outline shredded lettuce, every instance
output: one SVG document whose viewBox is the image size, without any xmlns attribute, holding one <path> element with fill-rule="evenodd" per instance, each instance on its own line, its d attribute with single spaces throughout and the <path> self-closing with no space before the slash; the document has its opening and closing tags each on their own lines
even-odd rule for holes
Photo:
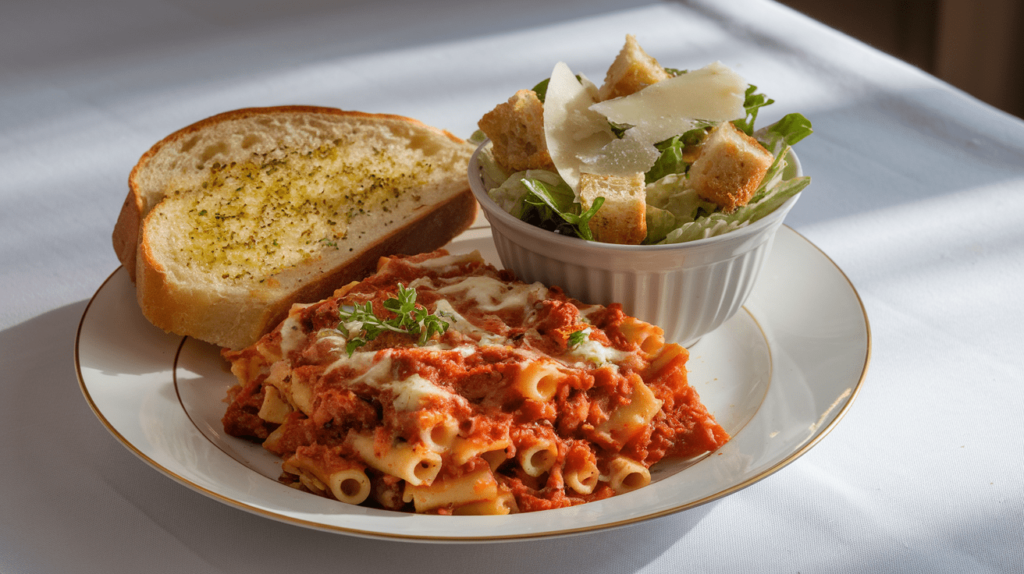
<svg viewBox="0 0 1024 574">
<path fill-rule="evenodd" d="M 500 185 L 508 179 L 510 175 L 500 166 L 494 158 L 493 153 L 490 147 L 485 147 L 478 156 L 478 165 L 481 166 L 484 185 L 485 189 L 491 190 Z"/>
<path fill-rule="evenodd" d="M 645 243 L 651 244 L 663 241 L 672 230 L 712 213 L 716 210 L 717 206 L 713 203 L 702 199 L 695 190 L 687 186 L 687 179 L 685 175 L 671 174 L 647 186 L 647 238 Z"/>
<path fill-rule="evenodd" d="M 687 221 L 677 216 L 675 228 L 669 231 L 660 239 L 652 237 L 649 226 L 648 243 L 654 242 L 666 244 L 690 241 L 720 235 L 750 224 L 771 213 L 783 203 L 806 187 L 810 182 L 810 178 L 806 176 L 784 179 L 784 174 L 787 163 L 784 158 L 789 154 L 790 146 L 785 146 L 781 150 L 749 203 L 728 214 L 717 210 L 710 213 L 698 213 L 697 217 Z M 687 191 L 683 182 L 683 188 L 673 194 L 673 197 L 684 196 Z"/>
<path fill-rule="evenodd" d="M 666 178 L 648 186 L 648 202 L 656 209 L 667 211 L 672 217 L 671 224 L 663 213 L 655 213 L 655 225 L 653 229 L 649 219 L 647 243 L 676 243 L 716 236 L 750 224 L 771 213 L 783 203 L 804 189 L 811 182 L 808 176 L 784 178 L 790 146 L 811 134 L 813 130 L 810 120 L 798 113 L 791 113 L 775 123 L 760 130 L 754 134 L 761 144 L 773 154 L 775 158 L 748 204 L 728 214 L 715 210 L 715 206 L 707 202 L 695 211 L 691 211 L 695 201 L 701 201 L 694 190 L 686 189 L 686 177 Z M 748 107 L 748 119 L 756 118 L 756 108 L 751 113 Z M 748 103 L 755 87 L 748 89 Z M 772 100 L 768 100 L 757 107 L 770 104 Z M 688 213 L 693 213 L 693 217 L 687 217 Z"/>
<path fill-rule="evenodd" d="M 527 170 L 514 173 L 506 178 L 499 186 L 489 190 L 488 195 L 505 211 L 522 220 L 529 207 L 525 202 L 527 195 L 531 193 L 530 189 L 522 183 L 524 178 L 547 183 L 553 186 L 564 185 L 560 176 L 556 173 L 545 170 Z"/>
</svg>

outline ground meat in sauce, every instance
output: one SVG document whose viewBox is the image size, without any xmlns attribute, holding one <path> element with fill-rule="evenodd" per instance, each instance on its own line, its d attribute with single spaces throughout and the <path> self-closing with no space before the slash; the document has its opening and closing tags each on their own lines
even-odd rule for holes
<svg viewBox="0 0 1024 574">
<path fill-rule="evenodd" d="M 302 456 L 307 463 L 329 467 L 332 459 L 364 468 L 371 488 L 366 504 L 393 510 L 413 510 L 403 497 L 405 481 L 373 467 L 352 443 L 353 433 L 372 437 L 375 452 L 385 452 L 397 445 L 422 445 L 424 426 L 436 421 L 452 420 L 450 429 L 437 434 L 443 439 L 507 444 L 499 459 L 487 461 L 477 455 L 458 465 L 449 451 L 443 451 L 436 480 L 445 482 L 480 471 L 493 474 L 499 492 L 510 494 L 518 511 L 527 512 L 575 505 L 611 497 L 616 491 L 604 481 L 588 493 L 577 493 L 565 485 L 565 473 L 593 467 L 605 475 L 611 460 L 622 455 L 646 468 L 667 456 L 691 457 L 715 450 L 729 439 L 686 381 L 685 349 L 660 362 L 656 353 L 643 352 L 620 328 L 629 318 L 617 304 L 597 308 L 571 299 L 556 287 L 536 291 L 545 297 L 535 300 L 528 289 L 526 304 L 482 312 L 468 294 L 448 289 L 443 295 L 437 290 L 475 274 L 510 282 L 515 279 L 509 271 L 497 271 L 472 257 L 437 259 L 448 254 L 441 252 L 386 260 L 377 273 L 356 285 L 338 291 L 340 295 L 295 311 L 301 333 L 289 340 L 299 341 L 289 354 L 281 351 L 283 336 L 277 329 L 248 350 L 223 352 L 241 381 L 231 392 L 223 423 L 227 434 L 264 442 L 265 447 L 284 458 Z M 381 320 L 395 317 L 383 304 L 397 293 L 397 285 L 416 285 L 418 303 L 432 312 L 443 299 L 474 328 L 468 331 L 451 328 L 421 347 L 413 335 L 386 332 L 357 349 L 362 359 L 350 361 L 339 326 L 339 309 L 368 302 Z M 636 384 L 646 385 L 661 406 L 649 421 L 620 441 L 607 431 L 620 409 L 628 409 Z M 527 365 L 541 359 L 553 362 L 556 389 L 549 401 L 526 397 L 516 383 Z M 282 386 L 280 395 L 307 388 L 312 399 L 289 399 L 290 413 L 283 424 L 269 423 L 258 417 L 265 398 L 265 385 Z M 516 456 L 538 442 L 555 444 L 550 466 L 538 476 L 527 475 Z M 601 364 L 572 354 L 572 335 L 588 329 L 587 341 L 618 351 L 615 363 Z M 273 363 L 280 360 L 288 378 L 267 380 Z M 429 509 L 438 514 L 458 513 L 456 505 Z M 383 365 L 380 379 L 366 379 L 374 365 Z M 494 338 L 481 347 L 485 335 Z M 431 266 L 431 260 L 450 263 Z"/>
</svg>

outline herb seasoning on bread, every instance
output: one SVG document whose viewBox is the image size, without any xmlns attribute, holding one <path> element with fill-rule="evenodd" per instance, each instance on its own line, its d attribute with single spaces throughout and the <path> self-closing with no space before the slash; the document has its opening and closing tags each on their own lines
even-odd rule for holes
<svg viewBox="0 0 1024 574">
<path fill-rule="evenodd" d="M 343 111 L 331 108 L 290 106 L 236 110 L 206 119 L 166 137 L 143 156 L 129 177 L 129 192 L 113 235 L 114 248 L 135 283 L 143 314 L 161 329 L 234 349 L 250 345 L 284 318 L 292 304 L 319 301 L 339 286 L 373 271 L 379 256 L 432 252 L 469 227 L 476 215 L 476 204 L 468 188 L 466 169 L 472 146 L 448 133 L 404 117 Z"/>
</svg>

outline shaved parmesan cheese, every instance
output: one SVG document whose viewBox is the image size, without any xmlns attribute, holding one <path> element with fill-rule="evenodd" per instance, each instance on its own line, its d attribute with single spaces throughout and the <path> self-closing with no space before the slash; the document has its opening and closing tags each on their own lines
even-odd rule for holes
<svg viewBox="0 0 1024 574">
<path fill-rule="evenodd" d="M 599 88 L 583 74 L 580 73 L 575 75 L 581 84 L 590 96 L 593 101 L 596 102 L 600 100 L 599 92 Z"/>
<path fill-rule="evenodd" d="M 747 83 L 740 76 L 717 61 L 703 68 L 655 83 L 631 95 L 595 103 L 597 87 L 587 80 L 578 81 L 566 64 L 559 62 L 552 71 L 544 106 L 544 125 L 549 154 L 560 176 L 574 191 L 578 202 L 580 173 L 624 177 L 649 171 L 660 155 L 655 144 L 699 126 L 702 122 L 722 122 L 744 117 L 746 112 L 743 105 Z M 630 126 L 620 138 L 615 138 L 608 122 Z"/>
<path fill-rule="evenodd" d="M 607 144 L 615 139 L 607 120 L 602 114 L 590 109 L 595 100 L 588 88 L 579 82 L 566 64 L 559 62 L 552 71 L 547 90 L 544 107 L 544 121 L 546 142 L 550 156 L 560 176 L 574 191 L 579 202 L 578 187 L 581 162 L 580 156 L 594 156 Z M 587 82 L 594 91 L 593 83 Z"/>
<path fill-rule="evenodd" d="M 683 133 L 696 126 L 696 120 L 720 122 L 745 117 L 744 100 L 747 85 L 743 78 L 718 61 L 707 66 L 651 85 L 631 95 L 594 104 L 590 109 L 600 113 L 616 124 L 628 124 L 641 129 L 658 142 Z"/>
<path fill-rule="evenodd" d="M 603 115 L 611 122 L 633 126 L 625 132 L 623 138 L 610 143 L 597 153 L 585 157 L 582 161 L 584 171 L 606 175 L 624 176 L 634 173 L 648 171 L 660 155 L 653 145 L 699 126 L 699 122 L 720 122 L 745 117 L 744 105 L 746 82 L 737 74 L 717 61 L 703 68 L 655 83 L 631 95 L 594 104 L 589 108 Z"/>
<path fill-rule="evenodd" d="M 642 131 L 634 128 L 626 131 L 621 139 L 614 139 L 592 155 L 578 155 L 581 162 L 581 171 L 597 175 L 604 175 L 620 177 L 628 177 L 637 173 L 646 173 L 657 160 L 660 154 L 653 144 L 663 140 L 658 140 L 652 143 L 648 138 L 644 137 Z"/>
</svg>

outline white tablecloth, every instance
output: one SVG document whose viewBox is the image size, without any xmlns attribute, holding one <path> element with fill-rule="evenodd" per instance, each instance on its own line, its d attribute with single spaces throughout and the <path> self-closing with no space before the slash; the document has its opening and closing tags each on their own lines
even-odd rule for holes
<svg viewBox="0 0 1024 574">
<path fill-rule="evenodd" d="M 1024 352 L 1024 124 L 917 70 L 776 4 L 753 0 L 685 3 L 496 1 L 388 2 L 139 0 L 44 0 L 0 5 L 0 437 L 0 572 L 236 572 L 307 571 L 546 572 L 565 568 L 585 572 L 1024 572 Z M 154 142 L 176 129 L 212 114 L 240 107 L 301 103 L 407 115 L 467 137 L 481 115 L 514 92 L 546 77 L 558 59 L 599 80 L 629 32 L 665 65 L 690 69 L 720 59 L 778 102 L 761 113 L 761 124 L 798 110 L 813 120 L 817 132 L 797 148 L 812 185 L 786 221 L 840 265 L 860 293 L 870 318 L 873 338 L 870 370 L 855 403 L 840 424 L 816 447 L 788 467 L 735 494 L 697 508 L 623 528 L 558 539 L 456 546 L 370 540 L 306 529 L 254 516 L 191 491 L 140 462 L 103 428 L 79 392 L 72 355 L 76 328 L 89 298 L 118 264 L 109 241 L 132 165 Z"/>
</svg>

